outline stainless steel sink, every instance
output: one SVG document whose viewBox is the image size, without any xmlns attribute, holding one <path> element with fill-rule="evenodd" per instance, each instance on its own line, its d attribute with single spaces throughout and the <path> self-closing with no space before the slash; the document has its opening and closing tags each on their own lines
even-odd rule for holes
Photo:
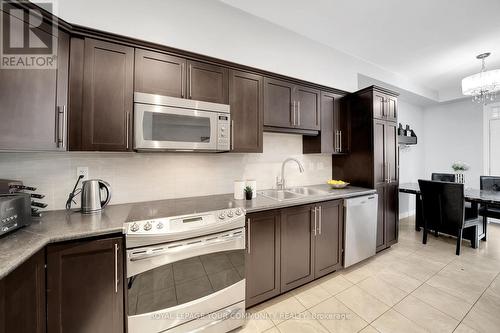
<svg viewBox="0 0 500 333">
<path fill-rule="evenodd" d="M 329 193 L 328 192 L 320 190 L 304 187 L 296 187 L 292 188 L 283 190 L 277 190 L 275 189 L 259 191 L 258 194 L 279 201 L 296 199 L 305 197 L 310 196 L 325 194 Z"/>
<path fill-rule="evenodd" d="M 327 194 L 328 192 L 316 189 L 305 187 L 297 187 L 293 188 L 287 189 L 287 191 L 298 194 L 308 196 L 316 195 Z"/>
<path fill-rule="evenodd" d="M 287 190 L 265 190 L 258 192 L 258 193 L 266 197 L 276 200 L 281 201 L 285 200 L 296 199 L 302 197 L 301 195 L 291 192 Z"/>
</svg>

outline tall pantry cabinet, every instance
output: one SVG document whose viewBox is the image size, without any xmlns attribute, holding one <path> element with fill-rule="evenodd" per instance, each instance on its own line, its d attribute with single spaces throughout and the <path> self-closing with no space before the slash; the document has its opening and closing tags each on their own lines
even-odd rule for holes
<svg viewBox="0 0 500 333">
<path fill-rule="evenodd" d="M 399 213 L 398 208 L 399 170 L 399 156 L 397 130 L 397 118 L 398 114 L 397 99 L 398 94 L 376 86 L 371 86 L 346 96 L 344 105 L 350 115 L 351 127 L 350 155 L 336 155 L 332 157 L 333 178 L 347 181 L 354 185 L 377 189 L 379 202 L 378 209 L 377 244 L 377 252 L 397 243 L 398 237 L 398 225 Z"/>
</svg>

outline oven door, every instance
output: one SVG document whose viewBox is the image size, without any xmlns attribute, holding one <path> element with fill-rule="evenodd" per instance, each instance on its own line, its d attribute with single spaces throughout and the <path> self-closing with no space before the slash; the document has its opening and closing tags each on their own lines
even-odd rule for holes
<svg viewBox="0 0 500 333">
<path fill-rule="evenodd" d="M 219 310 L 244 302 L 245 294 L 244 262 L 245 236 L 244 227 L 234 230 L 212 235 L 182 241 L 132 249 L 127 250 L 128 306 L 128 333 L 153 333 L 162 332 Z M 243 307 L 240 312 L 245 312 Z"/>
<path fill-rule="evenodd" d="M 219 113 L 185 108 L 134 103 L 134 149 L 139 150 L 181 150 L 190 151 L 195 150 L 216 151 L 217 147 L 217 128 L 218 114 Z"/>
</svg>

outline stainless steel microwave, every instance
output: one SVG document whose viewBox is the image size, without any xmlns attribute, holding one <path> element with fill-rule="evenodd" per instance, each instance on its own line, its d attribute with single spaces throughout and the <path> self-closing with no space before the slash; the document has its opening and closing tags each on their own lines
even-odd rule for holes
<svg viewBox="0 0 500 333">
<path fill-rule="evenodd" d="M 229 105 L 192 100 L 144 93 L 134 92 L 134 149 L 140 151 L 194 151 L 217 152 L 229 151 L 231 146 L 230 109 Z"/>
</svg>

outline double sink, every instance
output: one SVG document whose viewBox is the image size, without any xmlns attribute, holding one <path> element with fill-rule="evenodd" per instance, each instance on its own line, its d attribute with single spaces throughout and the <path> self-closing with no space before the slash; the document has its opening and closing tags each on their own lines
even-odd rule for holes
<svg viewBox="0 0 500 333">
<path fill-rule="evenodd" d="M 310 196 L 326 195 L 330 192 L 322 190 L 306 187 L 295 187 L 292 188 L 281 190 L 274 189 L 259 191 L 258 194 L 278 201 L 282 201 L 289 200 L 298 199 Z"/>
</svg>

